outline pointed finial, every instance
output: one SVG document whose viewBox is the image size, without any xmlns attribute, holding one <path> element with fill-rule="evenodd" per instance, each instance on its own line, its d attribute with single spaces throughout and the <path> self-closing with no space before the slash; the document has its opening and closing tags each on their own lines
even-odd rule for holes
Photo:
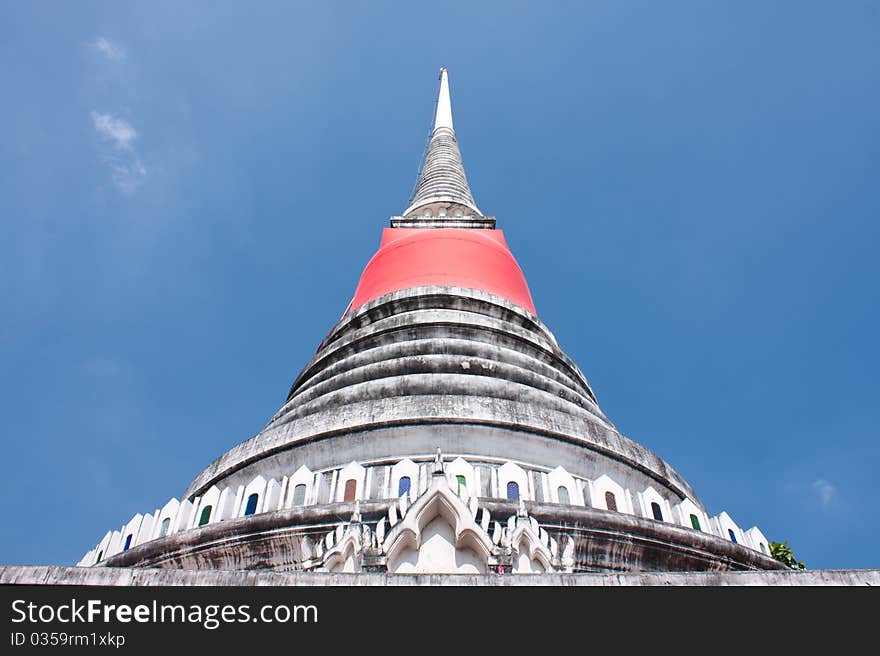
<svg viewBox="0 0 880 656">
<path fill-rule="evenodd" d="M 441 452 L 440 448 L 438 446 L 436 453 L 432 473 L 435 476 L 440 476 L 445 474 L 444 469 Z"/>
<path fill-rule="evenodd" d="M 407 218 L 420 217 L 437 217 L 442 220 L 446 217 L 483 217 L 473 198 L 467 181 L 453 125 L 447 68 L 443 67 L 440 71 L 440 85 L 437 102 L 434 126 L 416 186 L 407 208 L 403 211 L 402 216 Z"/>
<path fill-rule="evenodd" d="M 359 500 L 355 500 L 355 507 L 350 521 L 353 523 L 360 523 L 362 519 L 360 511 Z"/>
<path fill-rule="evenodd" d="M 517 513 L 517 516 L 524 518 L 529 516 L 526 509 L 522 498 L 520 498 L 519 501 Z"/>
<path fill-rule="evenodd" d="M 444 128 L 453 129 L 451 102 L 448 81 L 448 76 L 446 67 L 441 67 L 440 72 L 440 85 L 435 118 L 434 131 L 442 127 Z"/>
</svg>

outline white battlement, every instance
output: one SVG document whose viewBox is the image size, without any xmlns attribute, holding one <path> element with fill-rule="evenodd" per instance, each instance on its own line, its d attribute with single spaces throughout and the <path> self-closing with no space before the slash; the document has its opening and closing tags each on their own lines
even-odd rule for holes
<svg viewBox="0 0 880 656">
<path fill-rule="evenodd" d="M 314 472 L 304 465 L 279 479 L 258 475 L 245 485 L 209 488 L 203 495 L 183 500 L 169 499 L 164 506 L 144 515 L 138 513 L 118 530 L 108 531 L 97 545 L 76 564 L 83 566 L 96 565 L 110 557 L 146 542 L 230 519 L 304 506 L 382 499 L 405 499 L 407 504 L 421 495 L 430 485 L 431 474 L 429 458 L 403 459 L 392 465 L 351 462 L 343 466 Z M 448 486 L 464 500 L 482 498 L 515 500 L 578 506 L 628 514 L 650 520 L 669 523 L 718 537 L 769 555 L 769 542 L 756 526 L 744 532 L 725 511 L 711 518 L 691 499 L 671 500 L 650 486 L 640 490 L 628 489 L 606 474 L 592 480 L 571 474 L 561 467 L 551 470 L 509 461 L 491 467 L 489 481 L 481 481 L 481 469 L 462 457 L 453 457 L 444 467 Z"/>
</svg>

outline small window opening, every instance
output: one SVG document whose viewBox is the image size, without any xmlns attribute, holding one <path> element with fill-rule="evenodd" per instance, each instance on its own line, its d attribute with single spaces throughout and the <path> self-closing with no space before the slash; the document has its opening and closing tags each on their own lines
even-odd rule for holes
<svg viewBox="0 0 880 656">
<path fill-rule="evenodd" d="M 611 511 L 618 511 L 616 500 L 614 493 L 607 491 L 605 495 L 606 508 Z"/>
<path fill-rule="evenodd" d="M 651 507 L 653 518 L 658 521 L 663 521 L 663 517 L 662 512 L 660 505 L 656 502 L 652 502 Z"/>
<path fill-rule="evenodd" d="M 344 489 L 344 501 L 346 502 L 355 501 L 357 483 L 355 479 L 350 479 L 346 481 Z"/>
<path fill-rule="evenodd" d="M 259 499 L 259 495 L 255 493 L 249 496 L 246 503 L 246 507 L 244 513 L 245 516 L 252 515 L 256 513 L 257 506 Z"/>
<path fill-rule="evenodd" d="M 566 486 L 559 486 L 558 491 L 557 489 L 558 501 L 561 504 L 570 504 L 570 497 L 569 492 Z"/>
</svg>

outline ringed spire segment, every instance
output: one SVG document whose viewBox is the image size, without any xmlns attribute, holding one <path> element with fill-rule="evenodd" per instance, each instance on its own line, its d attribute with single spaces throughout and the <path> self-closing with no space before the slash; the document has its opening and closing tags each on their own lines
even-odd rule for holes
<svg viewBox="0 0 880 656">
<path fill-rule="evenodd" d="M 453 126 L 451 104 L 447 71 L 445 67 L 440 69 L 440 83 L 433 130 L 415 191 L 408 207 L 403 213 L 403 217 L 436 217 L 440 218 L 483 217 L 473 198 L 467 180 L 457 140 Z"/>
</svg>

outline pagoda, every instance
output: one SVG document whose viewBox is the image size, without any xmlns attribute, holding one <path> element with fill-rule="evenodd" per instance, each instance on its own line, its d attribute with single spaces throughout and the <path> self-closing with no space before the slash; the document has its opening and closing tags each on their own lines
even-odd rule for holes
<svg viewBox="0 0 880 656">
<path fill-rule="evenodd" d="M 770 570 L 784 567 L 769 556 L 768 541 L 757 527 L 744 531 L 726 512 L 711 515 L 688 483 L 665 460 L 621 433 L 602 411 L 590 383 L 539 317 L 524 275 L 495 220 L 479 209 L 469 185 L 454 127 L 446 68 L 440 74 L 434 125 L 412 197 L 405 210 L 384 228 L 378 249 L 364 269 L 347 309 L 294 381 L 282 406 L 258 434 L 228 450 L 196 476 L 181 496 L 108 532 L 80 561 L 79 566 L 211 570 L 243 570 L 519 575 L 544 573 Z"/>
</svg>

